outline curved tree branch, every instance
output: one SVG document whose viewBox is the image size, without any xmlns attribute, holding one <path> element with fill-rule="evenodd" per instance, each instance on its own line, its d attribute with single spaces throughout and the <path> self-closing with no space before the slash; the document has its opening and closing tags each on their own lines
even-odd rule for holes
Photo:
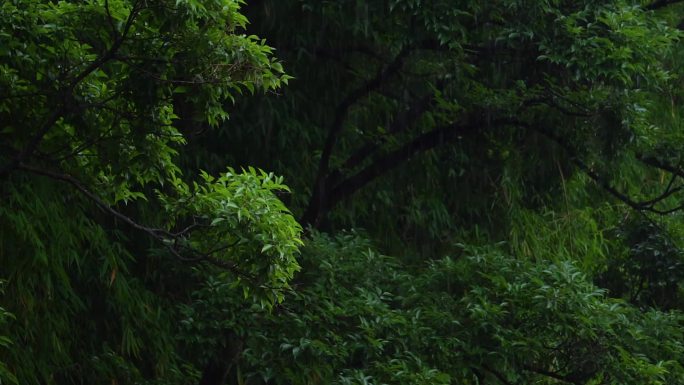
<svg viewBox="0 0 684 385">
<path fill-rule="evenodd" d="M 376 159 L 369 165 L 354 175 L 338 183 L 331 191 L 331 196 L 326 210 L 352 194 L 378 177 L 390 171 L 409 160 L 416 154 L 432 149 L 440 145 L 451 141 L 468 132 L 477 129 L 480 125 L 478 124 L 466 125 L 456 125 L 444 126 L 421 135 L 397 149 Z"/>
<path fill-rule="evenodd" d="M 173 233 L 163 229 L 143 225 L 137 222 L 113 208 L 88 189 L 77 179 L 70 175 L 43 169 L 21 163 L 16 168 L 31 173 L 43 176 L 69 184 L 94 203 L 101 209 L 118 220 L 122 221 L 131 227 L 147 234 L 152 238 L 163 244 L 170 253 L 181 261 L 192 262 L 198 262 L 205 261 L 217 267 L 228 270 L 235 274 L 252 282 L 256 281 L 257 278 L 239 269 L 238 265 L 220 259 L 213 256 L 213 253 L 235 246 L 238 243 L 230 244 L 224 247 L 214 249 L 207 253 L 204 253 L 178 243 L 181 238 L 197 227 L 193 225 L 186 227 L 182 232 Z"/>
<path fill-rule="evenodd" d="M 326 184 L 330 166 L 330 161 L 333 151 L 335 145 L 339 136 L 343 129 L 346 118 L 352 106 L 379 88 L 391 77 L 401 69 L 405 60 L 415 47 L 411 45 L 405 45 L 389 64 L 378 71 L 375 77 L 365 82 L 359 87 L 346 96 L 336 108 L 322 151 L 317 173 L 314 183 L 311 197 L 306 211 L 300 222 L 311 224 L 315 226 L 318 224 L 320 217 L 319 213 L 323 207 L 327 205 L 325 201 L 327 194 L 328 187 Z"/>
<path fill-rule="evenodd" d="M 387 135 L 393 135 L 405 131 L 429 109 L 432 104 L 433 95 L 427 95 L 414 101 L 407 110 L 397 115 L 387 129 Z M 352 170 L 378 151 L 387 140 L 386 136 L 374 142 L 367 143 L 360 148 L 345 161 L 341 167 L 341 170 Z"/>
<path fill-rule="evenodd" d="M 684 209 L 684 204 L 668 209 L 659 209 L 654 206 L 676 193 L 683 190 L 684 186 L 672 187 L 676 177 L 684 177 L 684 172 L 666 164 L 656 163 L 657 160 L 648 158 L 651 165 L 659 164 L 661 169 L 669 171 L 674 175 L 663 192 L 654 198 L 641 201 L 636 201 L 610 184 L 610 182 L 600 175 L 580 159 L 572 147 L 567 144 L 563 139 L 552 133 L 547 130 L 522 122 L 516 122 L 517 125 L 533 130 L 552 140 L 567 152 L 574 164 L 600 187 L 614 197 L 621 201 L 634 210 L 641 212 L 650 212 L 655 214 L 664 215 L 670 214 Z M 648 161 L 641 160 L 645 163 Z"/>
</svg>

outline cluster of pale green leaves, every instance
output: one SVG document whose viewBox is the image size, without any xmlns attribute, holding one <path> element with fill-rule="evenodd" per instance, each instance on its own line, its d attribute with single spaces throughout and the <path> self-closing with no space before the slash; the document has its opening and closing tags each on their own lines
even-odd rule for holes
<svg viewBox="0 0 684 385">
<path fill-rule="evenodd" d="M 159 193 L 165 212 L 169 213 L 168 221 L 169 229 L 184 227 L 175 238 L 166 240 L 170 247 L 178 249 L 180 253 L 190 249 L 189 259 L 206 260 L 217 262 L 219 266 L 227 266 L 228 271 L 233 273 L 236 285 L 243 282 L 245 296 L 253 294 L 255 301 L 261 299 L 264 307 L 283 300 L 282 291 L 299 268 L 295 258 L 299 247 L 302 243 L 299 238 L 301 228 L 284 204 L 274 195 L 279 192 L 290 192 L 282 182 L 282 178 L 250 168 L 239 174 L 230 168 L 217 178 L 201 173 L 201 183 L 194 182 L 192 188 L 179 179 L 174 180 L 174 192 L 169 196 Z M 249 288 L 257 289 L 256 293 L 249 293 Z"/>
</svg>

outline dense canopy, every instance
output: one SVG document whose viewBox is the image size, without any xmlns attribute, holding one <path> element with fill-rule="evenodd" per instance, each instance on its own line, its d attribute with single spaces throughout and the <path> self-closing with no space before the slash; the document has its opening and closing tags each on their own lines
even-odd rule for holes
<svg viewBox="0 0 684 385">
<path fill-rule="evenodd" d="M 172 0 L 7 0 L 0 3 L 0 384 L 298 385 L 333 384 L 576 384 L 684 384 L 684 81 L 684 2 L 673 0 L 494 0 Z"/>
</svg>

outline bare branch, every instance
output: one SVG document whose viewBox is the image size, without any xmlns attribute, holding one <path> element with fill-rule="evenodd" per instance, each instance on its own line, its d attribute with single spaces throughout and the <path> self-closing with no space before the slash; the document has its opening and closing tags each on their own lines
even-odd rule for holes
<svg viewBox="0 0 684 385">
<path fill-rule="evenodd" d="M 358 88 L 345 97 L 341 103 L 337 106 L 334 116 L 322 153 L 319 168 L 319 172 L 327 173 L 329 165 L 329 161 L 338 136 L 342 130 L 344 121 L 351 107 L 361 99 L 365 97 L 378 88 L 390 77 L 400 70 L 404 61 L 413 48 L 407 44 L 387 66 L 378 71 L 375 77 L 367 81 Z"/>
<path fill-rule="evenodd" d="M 678 167 L 668 163 L 662 161 L 657 159 L 658 158 L 648 156 L 638 155 L 637 158 L 639 161 L 647 165 L 652 166 L 657 168 L 671 173 L 679 177 L 684 178 L 684 170 Z"/>
<path fill-rule="evenodd" d="M 639 202 L 640 205 L 648 206 L 652 206 L 659 202 L 676 193 L 680 191 L 684 188 L 683 186 L 673 187 L 674 183 L 678 176 L 676 174 L 672 174 L 670 180 L 663 193 L 649 200 Z"/>
</svg>

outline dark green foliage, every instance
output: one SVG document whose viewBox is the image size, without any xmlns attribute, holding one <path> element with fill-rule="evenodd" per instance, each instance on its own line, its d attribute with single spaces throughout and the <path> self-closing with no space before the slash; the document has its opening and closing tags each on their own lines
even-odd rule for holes
<svg viewBox="0 0 684 385">
<path fill-rule="evenodd" d="M 0 4 L 0 384 L 253 384 L 549 384 L 684 384 L 682 210 L 684 167 L 681 111 L 682 91 L 681 3 L 677 1 L 638 1 L 274 0 L 108 0 L 74 1 L 8 0 Z"/>
<path fill-rule="evenodd" d="M 623 225 L 615 235 L 629 248 L 623 257 L 610 260 L 608 270 L 598 279 L 616 296 L 628 298 L 630 302 L 643 307 L 654 307 L 664 309 L 682 308 L 681 290 L 680 286 L 684 278 L 684 252 L 677 246 L 668 230 L 662 228 L 653 223 L 641 221 L 632 221 Z"/>
<path fill-rule="evenodd" d="M 559 187 L 583 165 L 596 171 L 599 179 L 610 181 L 622 171 L 624 157 L 646 152 L 651 144 L 677 132 L 675 125 L 658 123 L 651 113 L 652 98 L 676 87 L 674 71 L 664 60 L 675 50 L 678 32 L 652 13 L 629 2 L 504 1 L 500 2 L 411 1 L 371 2 L 272 1 L 263 0 L 247 8 L 256 31 L 274 45 L 295 79 L 280 97 L 261 97 L 239 112 L 220 142 L 210 137 L 191 144 L 226 155 L 239 164 L 266 166 L 287 177 L 294 192 L 292 204 L 302 220 L 320 228 L 363 227 L 397 254 L 407 247 L 436 254 L 450 245 L 459 232 L 475 225 L 499 239 L 504 239 L 509 207 L 514 200 L 535 210 L 549 203 L 549 195 L 561 195 Z M 281 23 L 284 18 L 296 18 L 300 23 Z M 249 150 L 256 147 L 268 149 L 257 152 Z"/>
<path fill-rule="evenodd" d="M 621 301 L 608 298 L 605 291 L 594 286 L 572 262 L 532 262 L 506 255 L 496 247 L 482 248 L 464 247 L 459 256 L 441 259 L 413 269 L 398 264 L 396 259 L 377 254 L 368 243 L 350 233 L 333 239 L 316 235 L 301 255 L 304 273 L 297 280 L 297 292 L 263 323 L 257 323 L 246 341 L 244 376 L 258 382 L 260 377 L 277 384 L 355 384 L 359 383 L 426 384 L 472 384 L 486 382 L 555 384 L 559 381 L 586 384 L 639 384 L 678 383 L 683 373 L 680 316 L 653 310 L 643 313 Z M 280 341 L 279 350 L 272 346 L 273 341 Z"/>
</svg>

